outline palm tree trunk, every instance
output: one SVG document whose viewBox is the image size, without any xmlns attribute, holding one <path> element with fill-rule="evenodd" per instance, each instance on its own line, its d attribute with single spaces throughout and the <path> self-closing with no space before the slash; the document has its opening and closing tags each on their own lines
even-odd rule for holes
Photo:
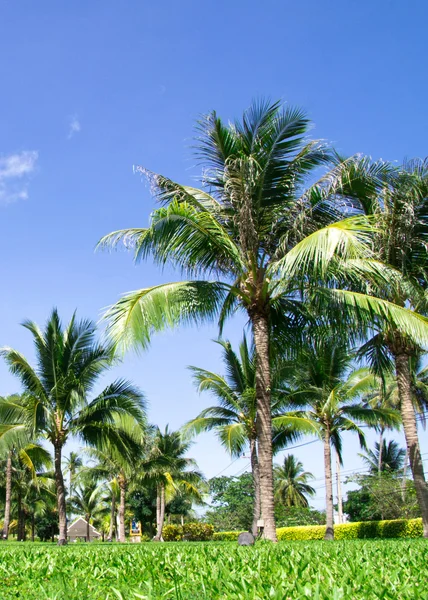
<svg viewBox="0 0 428 600">
<path fill-rule="evenodd" d="M 5 509 L 3 531 L 3 539 L 6 540 L 8 539 L 10 521 L 11 503 L 12 474 L 12 449 L 8 454 L 7 458 L 6 473 L 6 488 L 5 505 Z"/>
<path fill-rule="evenodd" d="M 395 360 L 397 383 L 399 393 L 401 409 L 401 414 L 403 426 L 416 493 L 422 517 L 424 537 L 428 537 L 428 488 L 425 478 L 418 437 L 416 418 L 412 400 L 411 376 L 409 360 L 409 355 L 403 352 L 395 354 Z"/>
<path fill-rule="evenodd" d="M 157 532 L 159 528 L 160 518 L 160 508 L 161 504 L 160 493 L 160 486 L 158 485 L 156 489 L 156 530 Z"/>
<path fill-rule="evenodd" d="M 59 523 L 59 530 L 58 545 L 63 545 L 67 544 L 67 533 L 66 510 L 66 503 L 64 479 L 63 476 L 61 463 L 62 447 L 61 442 L 54 445 L 54 455 L 55 477 Z"/>
<path fill-rule="evenodd" d="M 384 429 L 382 428 L 380 429 L 379 442 L 379 447 L 378 466 L 378 473 L 379 477 L 381 476 L 382 468 L 382 457 L 383 439 Z"/>
<path fill-rule="evenodd" d="M 90 542 L 90 525 L 89 521 L 90 517 L 87 513 L 86 518 L 86 541 L 89 542 Z"/>
<path fill-rule="evenodd" d="M 110 522 L 108 540 L 112 541 L 113 538 L 114 526 L 116 509 L 115 504 L 115 495 L 113 491 L 112 492 L 111 509 L 110 518 Z"/>
<path fill-rule="evenodd" d="M 181 526 L 184 526 L 184 516 L 182 513 L 181 518 Z"/>
<path fill-rule="evenodd" d="M 331 455 L 330 436 L 330 432 L 327 430 L 324 437 L 324 458 L 325 472 L 326 494 L 326 532 L 324 538 L 326 540 L 334 540 L 334 530 L 333 526 L 334 522 L 333 505 L 333 491 L 332 478 Z"/>
<path fill-rule="evenodd" d="M 343 523 L 343 502 L 342 498 L 341 475 L 341 470 L 339 454 L 336 451 L 336 478 L 337 488 L 338 510 L 338 523 L 341 524 Z"/>
<path fill-rule="evenodd" d="M 160 495 L 158 493 L 160 506 L 159 507 L 159 519 L 157 527 L 157 530 L 155 538 L 156 541 L 164 541 L 162 535 L 163 528 L 165 516 L 165 489 L 164 484 L 160 484 Z"/>
<path fill-rule="evenodd" d="M 17 541 L 21 541 L 22 539 L 22 502 L 21 493 L 18 493 L 17 500 L 17 514 L 18 518 L 17 529 Z"/>
<path fill-rule="evenodd" d="M 258 450 L 260 496 L 261 516 L 264 522 L 264 538 L 277 542 L 274 512 L 273 458 L 272 445 L 272 429 L 270 379 L 269 342 L 269 328 L 267 315 L 249 312 L 252 323 L 256 355 L 256 386 L 257 408 Z"/>
<path fill-rule="evenodd" d="M 407 471 L 407 467 L 409 460 L 409 452 L 407 446 L 406 447 L 406 452 L 404 461 L 403 472 L 401 488 L 402 490 L 402 498 L 404 504 L 406 496 L 406 491 Z"/>
<path fill-rule="evenodd" d="M 125 478 L 122 473 L 118 478 L 119 485 L 120 491 L 119 516 L 119 542 L 126 542 L 125 531 L 125 511 L 126 489 L 126 482 Z"/>
<path fill-rule="evenodd" d="M 31 539 L 33 543 L 35 540 L 35 516 L 34 511 L 31 516 Z"/>
<path fill-rule="evenodd" d="M 254 491 L 253 517 L 252 528 L 252 535 L 257 536 L 258 531 L 258 527 L 257 523 L 260 518 L 260 491 L 259 468 L 257 454 L 256 440 L 252 439 L 250 442 L 250 448 L 251 464 L 253 481 Z"/>
</svg>

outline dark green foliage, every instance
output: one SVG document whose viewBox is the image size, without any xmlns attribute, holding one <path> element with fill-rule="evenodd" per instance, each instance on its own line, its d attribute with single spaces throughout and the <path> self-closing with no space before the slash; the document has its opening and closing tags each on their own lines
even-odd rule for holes
<svg viewBox="0 0 428 600">
<path fill-rule="evenodd" d="M 187 523 L 182 526 L 174 524 L 166 525 L 163 529 L 163 537 L 165 541 L 207 541 L 213 539 L 214 529 L 213 525 L 202 523 Z"/>
<path fill-rule="evenodd" d="M 359 490 L 348 492 L 348 498 L 344 503 L 344 512 L 348 514 L 351 521 L 369 521 L 385 519 L 408 519 L 419 517 L 421 513 L 418 505 L 414 483 L 410 480 L 406 481 L 404 491 L 401 477 L 384 471 L 381 475 L 359 476 L 353 479 L 361 486 Z"/>
<path fill-rule="evenodd" d="M 276 503 L 275 508 L 275 518 L 278 527 L 289 527 L 309 525 L 324 525 L 326 518 L 325 512 L 318 511 L 309 507 L 287 507 L 280 503 Z"/>
<path fill-rule="evenodd" d="M 209 484 L 213 507 L 206 511 L 204 520 L 213 525 L 217 531 L 226 530 L 249 530 L 252 522 L 254 494 L 253 482 L 251 473 L 244 473 L 237 477 L 228 477 L 224 476 L 211 479 Z"/>
</svg>

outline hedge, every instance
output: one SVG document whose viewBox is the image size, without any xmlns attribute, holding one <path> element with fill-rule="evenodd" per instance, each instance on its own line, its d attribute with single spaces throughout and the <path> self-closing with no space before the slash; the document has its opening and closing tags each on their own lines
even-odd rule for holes
<svg viewBox="0 0 428 600">
<path fill-rule="evenodd" d="M 165 541 L 207 541 L 213 538 L 214 529 L 213 525 L 201 523 L 187 523 L 183 525 L 184 526 L 171 524 L 163 527 L 162 535 Z"/>
<path fill-rule="evenodd" d="M 334 526 L 335 536 L 335 540 L 363 539 L 386 538 L 418 538 L 423 536 L 422 518 L 406 520 L 394 520 L 348 523 Z M 286 527 L 277 529 L 277 536 L 279 541 L 314 540 L 323 540 L 325 532 L 325 526 L 320 526 L 308 526 Z M 215 532 L 212 538 L 217 541 L 236 541 L 241 532 L 237 531 L 231 532 Z"/>
</svg>

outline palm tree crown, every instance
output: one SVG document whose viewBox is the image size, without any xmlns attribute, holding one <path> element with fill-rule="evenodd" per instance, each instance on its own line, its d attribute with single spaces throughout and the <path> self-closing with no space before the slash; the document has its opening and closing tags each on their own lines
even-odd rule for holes
<svg viewBox="0 0 428 600">
<path fill-rule="evenodd" d="M 309 485 L 308 481 L 315 478 L 312 473 L 304 471 L 302 463 L 296 459 L 294 455 L 291 454 L 284 457 L 284 461 L 283 466 L 277 465 L 274 468 L 275 484 L 275 496 L 277 500 L 289 507 L 309 507 L 307 496 L 312 496 L 316 493 L 313 487 Z"/>
</svg>

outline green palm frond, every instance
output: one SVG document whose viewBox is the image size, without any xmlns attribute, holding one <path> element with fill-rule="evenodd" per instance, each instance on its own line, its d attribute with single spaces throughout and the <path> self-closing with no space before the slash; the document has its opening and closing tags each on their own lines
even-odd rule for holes
<svg viewBox="0 0 428 600">
<path fill-rule="evenodd" d="M 221 304 L 228 287 L 217 282 L 199 281 L 184 282 L 170 283 L 136 291 L 125 295 L 105 313 L 104 318 L 108 320 L 108 333 L 114 344 L 124 350 L 130 347 L 139 348 L 146 348 L 150 341 L 150 337 L 153 332 L 175 327 L 181 324 L 200 323 L 207 319 L 213 319 L 219 312 Z"/>
</svg>

